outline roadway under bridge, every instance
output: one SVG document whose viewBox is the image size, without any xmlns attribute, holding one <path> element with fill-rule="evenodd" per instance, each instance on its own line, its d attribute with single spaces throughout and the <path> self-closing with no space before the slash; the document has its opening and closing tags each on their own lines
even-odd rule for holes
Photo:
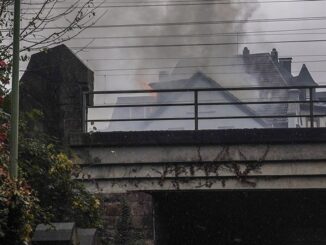
<svg viewBox="0 0 326 245">
<path fill-rule="evenodd" d="M 129 195 L 135 193 L 146 193 L 150 198 L 151 205 L 146 205 L 147 210 L 141 214 L 152 220 L 148 234 L 156 244 L 312 244 L 326 244 L 326 238 L 326 161 L 326 130 L 319 128 L 315 129 L 265 129 L 192 131 L 122 132 L 82 134 L 72 134 L 69 139 L 70 145 L 78 156 L 82 172 L 78 179 L 84 182 L 90 190 L 107 196 L 114 195 Z M 139 209 L 143 202 L 136 201 Z"/>
</svg>

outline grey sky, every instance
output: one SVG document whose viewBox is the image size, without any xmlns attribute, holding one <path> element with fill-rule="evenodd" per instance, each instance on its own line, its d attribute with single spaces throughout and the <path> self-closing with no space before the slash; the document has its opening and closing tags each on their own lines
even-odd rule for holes
<svg viewBox="0 0 326 245">
<path fill-rule="evenodd" d="M 140 23 L 180 22 L 217 20 L 279 18 L 314 16 L 325 16 L 326 2 L 320 1 L 311 1 L 309 2 L 279 3 L 261 3 L 222 5 L 152 7 L 134 8 L 111 8 L 96 25 Z M 303 57 L 297 55 L 320 54 L 326 54 L 325 42 L 307 43 L 285 43 L 236 45 L 230 46 L 188 47 L 153 48 L 84 50 L 77 54 L 94 70 L 149 67 L 173 67 L 178 60 L 115 61 L 95 60 L 89 59 L 160 57 L 187 57 L 210 56 L 231 56 L 241 52 L 244 46 L 248 46 L 252 53 L 261 52 L 269 52 L 272 48 L 276 47 L 281 57 L 288 55 L 294 57 L 294 73 L 299 69 L 304 61 L 326 59 L 326 57 Z M 279 30 L 324 27 L 326 21 L 300 21 L 296 22 L 254 23 L 227 25 L 207 25 L 159 27 L 113 28 L 89 29 L 83 32 L 79 37 L 96 37 L 169 34 L 189 34 L 252 31 Z M 313 35 L 284 35 L 290 32 L 286 32 L 281 35 L 261 35 L 257 36 L 207 37 L 169 38 L 133 39 L 74 39 L 66 43 L 69 47 L 86 45 L 95 46 L 158 44 L 217 42 L 234 42 L 284 40 L 322 39 L 326 37 L 326 34 Z M 149 83 L 157 81 L 157 76 L 110 76 L 120 74 L 146 73 L 155 74 L 161 70 L 154 70 L 122 71 L 106 71 L 96 72 L 96 89 L 136 89 L 142 87 L 141 80 Z M 306 62 L 309 69 L 313 71 L 323 70 L 326 62 Z M 326 84 L 325 72 L 313 72 L 314 79 L 321 84 Z M 103 5 L 108 5 L 111 1 L 104 1 Z M 98 15 L 102 14 L 105 9 L 100 9 Z M 144 0 L 143 2 L 153 2 L 153 0 Z M 133 1 L 127 0 L 117 2 L 131 2 Z M 317 32 L 326 33 L 326 29 Z M 317 31 L 301 31 L 306 33 Z"/>
<path fill-rule="evenodd" d="M 179 59 L 153 60 L 137 60 L 139 58 L 162 57 L 166 58 L 191 57 L 231 56 L 241 53 L 244 46 L 248 46 L 252 53 L 269 52 L 275 47 L 279 52 L 280 57 L 289 56 L 294 58 L 293 70 L 294 75 L 305 62 L 312 73 L 314 78 L 320 84 L 326 84 L 325 72 L 316 71 L 324 71 L 326 62 L 306 62 L 309 61 L 326 60 L 326 56 L 309 57 L 299 55 L 315 55 L 326 54 L 326 42 L 309 42 L 303 43 L 242 44 L 229 46 L 213 46 L 150 48 L 122 49 L 112 49 L 84 50 L 78 53 L 81 59 L 93 70 L 111 70 L 95 72 L 95 90 L 120 89 L 142 89 L 144 83 L 158 82 L 157 72 L 164 70 L 170 73 L 173 69 L 136 70 L 140 68 L 159 67 L 174 67 Z M 307 21 L 289 22 L 210 25 L 176 26 L 163 27 L 159 26 L 150 27 L 87 29 L 78 38 L 91 37 L 95 39 L 74 39 L 65 43 L 70 47 L 90 45 L 88 46 L 134 45 L 191 43 L 238 42 L 245 42 L 289 40 L 322 39 L 326 38 L 326 30 L 314 31 L 307 30 L 300 33 L 323 33 L 321 34 L 284 35 L 290 32 L 282 32 L 282 35 L 267 35 L 203 37 L 167 38 L 125 39 L 101 39 L 95 37 L 146 35 L 203 34 L 226 32 L 261 31 L 277 30 L 321 28 L 325 27 L 326 21 Z M 101 15 L 104 11 L 109 10 L 96 25 L 106 25 L 144 23 L 177 22 L 220 20 L 253 19 L 325 16 L 326 1 L 307 1 L 305 2 L 279 3 L 263 3 L 191 6 L 183 6 L 99 9 L 97 16 Z M 136 60 L 120 61 L 112 60 L 91 60 L 95 59 L 108 59 L 133 58 Z M 153 75 L 141 75 L 119 76 L 123 74 L 135 74 L 155 74 Z M 138 0 L 134 2 L 152 2 L 157 0 L 146 0 L 142 1 Z M 104 1 L 103 5 L 108 5 L 111 1 Z M 115 1 L 120 3 L 133 1 L 126 0 L 122 1 Z M 112 70 L 121 68 L 134 70 Z M 61 23 L 54 23 L 55 26 Z"/>
<path fill-rule="evenodd" d="M 175 59 L 153 60 L 140 60 L 144 58 L 213 57 L 220 56 L 233 56 L 241 53 L 246 45 L 252 53 L 269 52 L 275 47 L 278 51 L 280 57 L 293 57 L 293 70 L 294 76 L 305 62 L 308 67 L 317 83 L 326 84 L 326 71 L 325 67 L 326 61 L 315 62 L 321 60 L 326 60 L 326 46 L 326 42 L 307 42 L 305 43 L 274 43 L 219 46 L 175 47 L 153 48 L 115 49 L 105 49 L 85 50 L 78 52 L 78 56 L 95 72 L 95 90 L 143 89 L 145 84 L 159 81 L 156 74 L 163 70 L 170 73 L 179 60 Z M 91 47 L 102 46 L 142 45 L 163 44 L 208 43 L 230 42 L 234 43 L 251 42 L 321 39 L 326 39 L 326 29 L 314 31 L 310 28 L 325 28 L 326 20 L 320 21 L 272 22 L 264 23 L 228 24 L 173 26 L 136 27 L 132 28 L 91 28 L 84 31 L 79 37 L 65 43 L 70 47 L 83 47 L 87 45 Z M 97 17 L 108 11 L 96 25 L 138 24 L 204 21 L 251 19 L 264 19 L 325 16 L 326 1 L 306 1 L 304 2 L 262 3 L 215 5 L 124 8 L 99 9 Z M 287 30 L 308 29 L 303 31 L 282 32 L 264 35 L 197 37 L 167 38 L 115 39 L 104 39 L 100 37 L 125 36 L 164 35 L 226 33 Z M 96 103 L 100 104 L 107 103 L 114 103 L 116 97 L 96 96 Z M 96 112 L 90 111 L 90 116 L 98 114 L 110 115 L 111 111 Z M 153 67 L 171 67 L 167 69 L 150 69 L 143 70 L 139 68 L 150 68 Z M 208 59 L 206 63 L 216 62 L 221 64 L 221 60 Z M 153 2 L 158 0 L 135 0 L 135 2 Z M 114 1 L 120 4 L 134 1 L 128 0 Z M 106 0 L 102 5 L 109 5 L 112 0 Z M 132 60 L 103 60 L 105 59 L 134 59 Z M 59 3 L 62 7 L 70 1 Z M 229 82 L 226 86 L 238 86 Z M 301 55 L 325 55 L 325 56 L 303 56 Z M 151 75 L 131 75 L 133 74 L 153 74 Z M 121 76 L 121 74 L 132 74 L 129 76 Z M 287 35 L 290 33 L 298 33 L 295 35 Z M 63 23 L 53 23 L 59 26 Z"/>
</svg>

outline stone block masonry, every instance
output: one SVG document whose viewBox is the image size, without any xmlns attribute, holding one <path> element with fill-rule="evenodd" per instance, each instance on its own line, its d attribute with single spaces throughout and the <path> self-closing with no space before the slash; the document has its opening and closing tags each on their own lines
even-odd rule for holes
<svg viewBox="0 0 326 245">
<path fill-rule="evenodd" d="M 143 192 L 132 192 L 134 193 L 114 194 L 103 194 L 104 205 L 105 213 L 105 219 L 107 224 L 107 228 L 111 236 L 110 239 L 114 240 L 114 237 L 117 231 L 117 224 L 122 217 L 122 211 L 123 201 L 127 205 L 130 211 L 130 218 L 132 226 L 130 231 L 134 234 L 138 234 L 137 235 L 136 239 L 142 240 L 144 244 L 148 245 L 152 245 L 154 237 L 153 220 L 153 203 L 151 195 Z"/>
<path fill-rule="evenodd" d="M 42 52 L 33 54 L 26 70 L 21 79 L 21 97 L 20 104 L 22 113 L 37 109 L 43 114 L 42 119 L 31 125 L 36 130 L 44 132 L 59 139 L 65 143 L 70 133 L 83 131 L 83 124 L 82 120 L 84 111 L 82 98 L 83 92 L 93 91 L 94 84 L 94 76 L 92 71 L 85 65 L 78 58 L 71 50 L 64 45 L 61 45 Z M 94 102 L 90 97 L 89 106 Z"/>
</svg>

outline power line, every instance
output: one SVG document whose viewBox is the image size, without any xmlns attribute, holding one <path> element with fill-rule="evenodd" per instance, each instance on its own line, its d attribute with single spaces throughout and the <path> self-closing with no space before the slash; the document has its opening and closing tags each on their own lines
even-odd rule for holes
<svg viewBox="0 0 326 245">
<path fill-rule="evenodd" d="M 87 27 L 89 29 L 113 28 L 122 28 L 129 27 L 127 28 L 136 27 L 146 27 L 169 26 L 177 26 L 200 25 L 223 24 L 232 24 L 239 23 L 237 24 L 252 23 L 265 23 L 286 22 L 309 21 L 315 21 L 326 20 L 326 16 L 311 16 L 309 17 L 301 17 L 281 18 L 259 19 L 249 19 L 227 20 L 205 21 L 176 22 L 172 22 L 150 23 L 126 24 L 104 25 L 95 25 Z M 53 30 L 64 29 L 67 27 L 61 26 L 53 26 L 51 27 L 44 27 L 43 30 Z M 83 28 L 82 27 L 75 27 L 71 27 L 76 29 Z M 10 29 L 0 29 L 2 31 L 7 31 Z"/>
<path fill-rule="evenodd" d="M 95 76 L 113 76 L 111 77 L 120 76 L 157 76 L 161 74 L 159 73 L 131 73 L 107 74 L 98 74 L 97 72 L 111 71 L 113 70 L 108 69 L 104 69 L 102 70 L 94 70 L 96 73 Z M 241 72 L 205 72 L 205 74 L 210 75 L 225 75 L 244 74 L 249 74 L 247 75 L 256 74 L 275 74 L 275 71 L 270 71 L 266 72 L 262 71 L 249 72 L 243 71 L 239 71 Z M 192 71 L 188 71 L 190 72 L 185 72 L 177 73 L 179 72 L 169 74 L 169 76 L 180 75 L 192 75 L 196 72 Z M 326 73 L 326 70 L 309 70 L 310 73 Z M 300 72 L 300 70 L 293 70 L 292 72 L 296 73 Z M 22 73 L 27 71 L 29 70 L 20 70 Z M 196 66 L 198 67 L 193 67 L 196 68 L 200 68 L 200 66 Z M 165 67 L 161 67 L 161 69 L 167 68 Z M 34 70 L 30 70 L 31 72 L 36 71 Z M 174 69 L 179 67 L 172 67 Z M 134 69 L 135 71 L 139 69 Z"/>
<path fill-rule="evenodd" d="M 157 60 L 164 59 L 172 60 L 170 59 L 176 60 L 176 59 L 180 60 L 189 59 L 223 59 L 241 59 L 242 56 L 214 56 L 210 57 L 204 56 L 200 56 L 202 57 L 178 57 L 164 58 L 160 57 L 152 58 L 142 58 L 144 59 L 138 58 L 131 58 L 111 59 L 92 59 L 95 60 L 138 60 L 136 61 L 143 60 Z M 32 69 L 20 70 L 20 72 L 24 72 L 26 71 L 33 72 L 38 71 L 49 68 L 49 64 L 44 66 L 40 66 L 36 69 Z M 199 67 L 203 67 L 198 65 L 199 66 L 174 67 L 176 66 L 170 67 L 158 67 L 144 68 L 147 69 L 158 69 L 179 68 L 184 68 Z M 222 64 L 211 65 L 215 67 L 224 66 L 222 67 L 229 66 L 234 66 L 239 65 L 244 66 L 249 64 L 242 63 L 244 64 L 239 63 L 237 64 Z M 303 61 L 291 62 L 294 63 L 301 63 L 320 62 L 326 62 L 326 60 L 301 60 Z M 325 55 L 319 54 L 321 55 L 296 55 L 299 56 L 306 56 L 304 57 L 311 56 L 326 56 L 326 53 Z M 269 65 L 272 63 L 259 63 L 259 65 Z M 133 68 L 130 70 L 140 70 L 143 68 Z M 85 61 L 87 62 L 91 60 L 90 59 Z M 288 57 L 291 56 L 295 56 L 293 55 L 289 55 Z M 102 70 L 105 71 L 110 71 L 108 70 Z"/>
<path fill-rule="evenodd" d="M 247 36 L 263 35 L 261 36 L 270 35 L 291 35 L 312 34 L 317 35 L 322 34 L 326 34 L 326 32 L 321 33 L 316 32 L 302 33 L 303 32 L 292 33 L 295 31 L 317 31 L 326 30 L 326 28 L 297 28 L 293 29 L 287 29 L 273 30 L 251 31 L 228 32 L 207 33 L 189 34 L 170 34 L 150 35 L 128 36 L 110 36 L 80 37 L 76 37 L 73 39 L 78 40 L 82 40 L 87 39 L 85 40 L 94 39 L 115 39 L 144 38 L 156 38 L 189 37 L 195 37 L 218 36 L 244 36 L 249 35 Z M 30 41 L 37 40 L 41 40 L 41 38 L 34 38 L 29 40 L 32 40 Z M 12 39 L 6 38 L 3 40 L 10 40 Z M 282 33 L 284 32 L 290 32 L 288 33 Z"/>
<path fill-rule="evenodd" d="M 164 35 L 154 35 L 132 36 L 106 36 L 84 37 L 75 37 L 74 40 L 88 40 L 95 39 L 93 40 L 121 39 L 145 39 L 150 38 L 148 39 L 155 38 L 174 38 L 195 37 L 208 37 L 229 36 L 280 36 L 301 35 L 322 35 L 326 34 L 326 32 L 310 32 L 304 33 L 300 32 L 294 33 L 239 33 L 233 32 L 235 33 L 222 33 L 200 34 L 182 34 L 176 35 L 170 34 Z M 33 39 L 28 39 L 25 41 L 43 40 L 40 38 L 35 38 Z M 318 28 L 319 30 L 324 29 L 326 29 L 326 28 Z"/>
<path fill-rule="evenodd" d="M 219 1 L 213 2 L 215 1 L 201 2 L 192 2 L 186 3 L 188 2 L 170 3 L 162 3 L 158 4 L 156 3 L 136 4 L 130 4 L 102 5 L 97 8 L 129 8 L 150 7 L 159 7 L 180 6 L 199 6 L 220 5 L 245 4 L 261 4 L 282 3 L 295 3 L 299 2 L 304 3 L 319 2 L 323 2 L 326 0 L 270 0 L 266 1 Z M 64 10 L 68 7 L 66 6 L 61 6 L 59 7 L 55 7 L 51 9 L 53 9 L 60 10 Z M 39 8 L 35 7 L 31 7 L 33 8 L 24 8 L 21 10 L 39 10 Z M 75 8 L 94 8 L 92 7 L 78 7 L 78 6 Z M 48 7 L 46 7 L 45 10 L 52 8 Z"/>
<path fill-rule="evenodd" d="M 108 76 L 112 77 L 119 76 L 157 76 L 161 74 L 157 73 L 135 73 L 133 74 L 95 74 L 95 76 Z M 205 72 L 206 75 L 224 75 L 243 74 L 249 74 L 246 72 L 220 72 L 216 73 L 212 72 Z M 193 72 L 185 72 L 181 73 L 175 73 L 169 74 L 170 76 L 179 75 L 192 75 L 195 73 Z M 275 74 L 275 72 L 252 72 L 248 75 L 257 73 L 258 74 Z M 312 74 L 312 72 L 319 73 L 326 73 L 326 70 L 313 70 L 315 71 L 310 71 Z M 297 70 L 295 70 L 291 72 L 300 72 Z"/>
<path fill-rule="evenodd" d="M 155 0 L 143 1 L 145 0 L 139 1 L 110 1 L 104 0 L 106 1 L 91 1 L 94 3 L 101 3 L 118 4 L 146 4 L 165 3 L 171 4 L 178 3 L 200 3 L 223 2 L 227 2 L 224 0 L 178 0 L 171 1 L 165 0 Z M 27 2 L 23 2 L 20 4 L 25 5 L 42 5 L 45 3 L 41 1 L 36 3 Z M 73 0 L 69 1 L 70 0 L 67 0 L 63 1 L 58 1 L 58 4 L 65 3 L 73 3 L 77 2 L 77 0 Z M 255 1 L 259 3 L 262 2 L 268 2 L 269 0 L 265 1 Z M 89 1 L 78 1 L 81 3 L 86 3 Z M 314 3 L 314 0 L 305 0 L 308 1 L 313 1 Z"/>
<path fill-rule="evenodd" d="M 115 68 L 111 69 L 95 70 L 96 71 L 106 71 L 127 70 L 138 70 L 171 69 L 191 68 L 204 67 L 212 67 L 245 66 L 249 66 L 252 64 L 242 63 L 235 63 L 233 64 L 224 64 L 204 65 L 200 65 L 182 66 L 176 67 L 178 66 L 165 67 L 159 66 L 161 67 L 148 67 L 140 68 L 142 67 L 134 68 Z M 200 56 L 202 57 L 180 57 L 162 58 L 156 57 L 158 58 L 147 58 L 139 59 L 141 58 L 127 59 L 111 59 L 114 60 L 137 60 L 137 61 L 146 59 L 149 60 L 171 59 L 176 60 L 176 59 L 180 60 L 189 59 L 191 60 L 196 59 L 217 59 L 215 58 L 222 59 L 220 58 L 227 59 L 242 59 L 243 56 L 214 56 L 210 57 L 204 56 Z M 295 61 L 291 63 L 301 63 L 299 64 L 305 63 L 326 62 L 326 60 L 303 60 L 299 61 Z M 39 71 L 45 69 L 46 69 L 50 66 L 46 65 L 45 66 L 41 66 L 36 69 L 32 69 L 20 70 L 21 72 L 28 71 L 32 72 Z M 269 65 L 271 65 L 271 61 L 266 63 L 259 63 L 260 66 Z M 314 55 L 300 55 L 303 56 L 316 56 Z M 111 60 L 109 59 L 96 59 L 99 60 Z M 318 56 L 326 56 L 326 55 L 315 55 Z M 86 60 L 87 62 L 91 60 Z M 294 55 L 290 55 L 288 56 L 292 56 Z"/>
<path fill-rule="evenodd" d="M 239 59 L 239 57 L 235 56 L 201 56 L 197 57 L 153 57 L 133 58 L 100 58 L 86 59 L 87 62 L 92 61 L 132 61 L 151 60 L 174 60 L 203 59 Z M 326 55 L 326 54 L 312 55 L 298 55 L 292 54 L 294 55 L 282 55 L 285 57 L 315 57 L 313 56 L 320 57 L 325 57 Z M 311 61 L 307 61 L 303 60 L 303 61 L 292 62 L 292 63 L 311 62 L 324 62 L 324 60 Z"/>
<path fill-rule="evenodd" d="M 167 0 L 151 0 L 145 1 L 147 0 L 135 1 L 117 1 L 119 0 L 111 1 L 104 0 L 102 1 L 92 1 L 92 3 L 100 3 L 119 4 L 145 4 L 154 3 L 152 4 L 159 3 L 196 3 L 223 2 L 227 2 L 224 0 L 175 0 L 171 1 Z M 75 2 L 86 3 L 89 1 L 69 0 L 65 0 L 63 1 L 58 1 L 58 4 L 65 3 L 70 3 Z M 30 5 L 36 5 L 42 4 L 42 6 L 44 2 L 42 1 L 36 3 L 32 3 L 29 1 L 21 4 Z M 258 2 L 268 2 L 269 0 L 265 1 L 255 1 Z M 315 2 L 315 0 L 305 0 L 309 2 L 310 1 Z"/>
<path fill-rule="evenodd" d="M 109 71 L 126 71 L 147 70 L 160 70 L 173 69 L 194 68 L 201 68 L 206 67 L 204 68 L 213 67 L 231 67 L 240 66 L 249 67 L 253 64 L 243 63 L 236 63 L 232 64 L 219 64 L 205 65 L 205 64 L 178 66 L 168 66 L 150 67 L 146 67 L 126 68 L 119 68 L 97 69 L 93 70 L 96 72 Z M 33 72 L 42 70 L 48 68 L 48 65 L 45 66 L 41 67 L 43 66 L 36 68 L 38 69 L 32 69 L 20 70 L 22 71 Z M 291 62 L 294 63 L 300 63 L 321 62 L 326 62 L 326 60 L 315 60 L 311 61 L 305 61 Z M 271 62 L 267 62 L 265 63 L 259 63 L 259 66 L 269 66 L 273 64 Z M 239 55 L 238 59 L 242 59 Z M 265 73 L 261 71 L 260 71 L 259 73 Z M 269 73 L 271 72 L 266 72 Z"/>
<path fill-rule="evenodd" d="M 126 45 L 118 46 L 120 45 L 114 46 L 100 46 L 78 47 L 70 47 L 71 49 L 76 50 L 81 50 L 79 49 L 87 50 L 91 50 L 112 49 L 123 49 L 128 48 L 126 49 L 141 48 L 158 48 L 179 47 L 185 47 L 206 46 L 221 46 L 249 44 L 268 44 L 275 43 L 279 44 L 286 43 L 302 43 L 321 42 L 325 42 L 326 40 L 326 39 L 318 39 L 314 40 L 295 40 L 273 41 L 264 41 L 242 42 L 234 42 L 212 43 L 199 43 L 177 44 L 163 44 L 141 45 Z M 37 48 L 35 49 L 31 49 L 34 50 L 40 50 Z"/>
<path fill-rule="evenodd" d="M 193 68 L 201 68 L 206 67 L 204 68 L 213 67 L 227 67 L 242 66 L 246 66 L 251 67 L 249 66 L 253 64 L 240 63 L 238 63 L 233 64 L 225 64 L 205 65 L 199 65 L 201 64 L 196 65 L 176 66 L 169 66 L 163 67 L 165 66 L 155 67 L 147 67 L 127 68 L 121 68 L 101 69 L 97 69 L 93 70 L 96 72 L 105 71 L 126 71 L 131 70 L 129 71 L 142 70 L 154 70 L 173 69 Z M 262 66 L 269 66 L 273 64 L 270 62 L 266 62 L 268 63 L 260 63 L 257 65 Z M 303 62 L 299 62 L 297 63 L 301 63 Z M 326 60 L 323 61 L 326 62 Z"/>
</svg>

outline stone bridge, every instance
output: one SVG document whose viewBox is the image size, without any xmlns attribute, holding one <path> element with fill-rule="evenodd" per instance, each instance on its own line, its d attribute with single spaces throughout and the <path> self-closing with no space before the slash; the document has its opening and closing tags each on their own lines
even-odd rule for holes
<svg viewBox="0 0 326 245">
<path fill-rule="evenodd" d="M 250 190 L 273 189 L 317 189 L 326 188 L 326 131 L 322 129 L 256 129 L 242 130 L 188 131 L 118 132 L 83 134 L 71 134 L 69 143 L 79 157 L 83 175 L 80 176 L 90 189 L 95 192 L 112 193 L 123 193 L 133 191 L 209 190 Z"/>
<path fill-rule="evenodd" d="M 78 179 L 84 182 L 91 191 L 102 193 L 107 196 L 109 210 L 116 206 L 110 197 L 120 194 L 129 197 L 130 205 L 134 211 L 133 216 L 140 228 L 147 231 L 149 237 L 157 244 L 215 244 L 217 240 L 227 244 L 248 243 L 293 243 L 312 242 L 318 244 L 326 241 L 326 212 L 322 211 L 326 201 L 326 129 L 254 129 L 246 130 L 127 132 L 80 134 L 71 134 L 68 142 L 80 160 L 82 172 Z M 277 234 L 271 236 L 271 230 Z"/>
</svg>

